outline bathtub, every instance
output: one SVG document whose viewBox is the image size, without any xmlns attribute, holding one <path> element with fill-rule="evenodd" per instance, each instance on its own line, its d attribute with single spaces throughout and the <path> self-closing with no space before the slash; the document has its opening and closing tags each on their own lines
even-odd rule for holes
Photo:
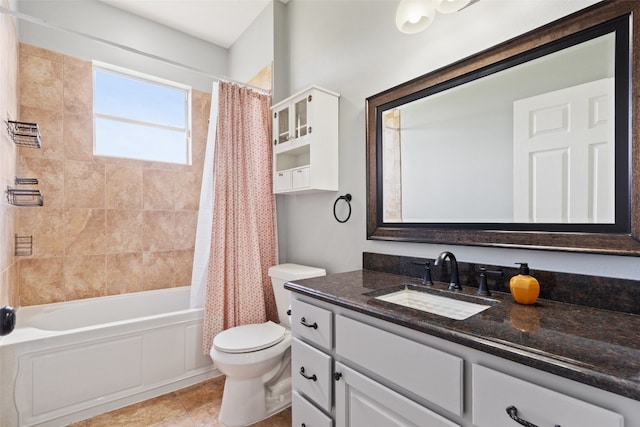
<svg viewBox="0 0 640 427">
<path fill-rule="evenodd" d="M 203 309 L 189 309 L 189 286 L 44 305 L 23 307 L 18 310 L 16 328 L 14 332 L 0 339 L 0 426 L 60 426 L 182 388 L 219 375 L 208 356 L 203 356 L 201 350 L 203 323 Z"/>
</svg>

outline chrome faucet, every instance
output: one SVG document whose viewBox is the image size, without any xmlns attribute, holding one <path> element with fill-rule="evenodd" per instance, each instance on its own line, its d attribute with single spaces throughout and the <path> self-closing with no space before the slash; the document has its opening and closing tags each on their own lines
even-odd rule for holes
<svg viewBox="0 0 640 427">
<path fill-rule="evenodd" d="M 457 261 L 453 253 L 445 251 L 440 253 L 438 257 L 433 264 L 436 266 L 440 266 L 448 257 L 451 264 L 451 268 L 450 281 L 449 285 L 448 290 L 462 290 L 462 287 L 459 282 L 458 269 Z"/>
</svg>

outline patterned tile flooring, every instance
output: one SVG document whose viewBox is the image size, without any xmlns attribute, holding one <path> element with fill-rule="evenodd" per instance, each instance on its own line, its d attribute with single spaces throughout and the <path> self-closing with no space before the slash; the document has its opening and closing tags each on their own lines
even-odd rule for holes
<svg viewBox="0 0 640 427">
<path fill-rule="evenodd" d="M 224 375 L 202 383 L 107 413 L 79 422 L 72 424 L 68 427 L 192 427 L 223 427 L 217 420 L 220 407 L 224 385 Z M 291 410 L 290 408 L 251 426 L 253 427 L 291 427 Z"/>
</svg>

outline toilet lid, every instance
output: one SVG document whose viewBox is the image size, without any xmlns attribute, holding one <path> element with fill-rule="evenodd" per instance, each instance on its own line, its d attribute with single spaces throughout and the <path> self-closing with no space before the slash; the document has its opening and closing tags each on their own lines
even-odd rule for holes
<svg viewBox="0 0 640 427">
<path fill-rule="evenodd" d="M 273 346 L 283 339 L 286 329 L 282 326 L 270 321 L 260 324 L 251 324 L 234 327 L 224 331 L 215 336 L 213 342 L 214 346 L 217 350 L 229 353 L 244 353 L 256 351 Z"/>
</svg>

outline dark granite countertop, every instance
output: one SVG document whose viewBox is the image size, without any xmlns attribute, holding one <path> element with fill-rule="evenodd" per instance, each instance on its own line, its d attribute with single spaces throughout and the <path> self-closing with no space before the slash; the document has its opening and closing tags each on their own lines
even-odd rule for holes
<svg viewBox="0 0 640 427">
<path fill-rule="evenodd" d="M 359 312 L 503 358 L 640 401 L 640 316 L 636 315 L 540 299 L 534 305 L 526 306 L 515 303 L 509 293 L 492 292 L 491 298 L 501 303 L 465 320 L 456 320 L 374 299 L 370 294 L 375 291 L 404 284 L 420 284 L 420 280 L 410 277 L 366 270 L 362 270 L 291 282 L 284 286 L 294 292 Z M 476 288 L 468 287 L 461 294 L 475 295 Z M 446 290 L 446 284 L 436 283 L 435 288 Z"/>
</svg>

